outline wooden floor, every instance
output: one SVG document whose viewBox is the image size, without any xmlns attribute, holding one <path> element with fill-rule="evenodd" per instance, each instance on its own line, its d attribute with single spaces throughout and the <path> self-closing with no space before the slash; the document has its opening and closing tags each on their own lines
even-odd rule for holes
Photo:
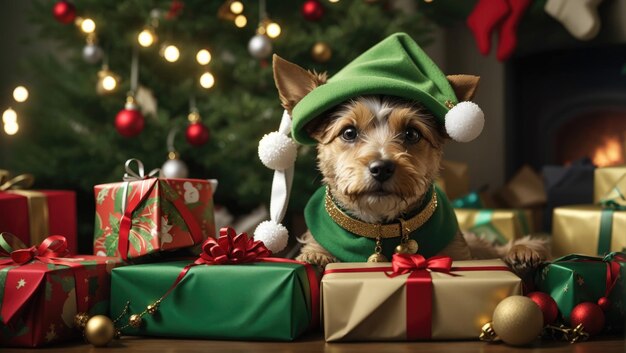
<svg viewBox="0 0 626 353">
<path fill-rule="evenodd" d="M 12 349 L 0 348 L 0 352 L 44 352 L 48 353 L 97 352 L 165 352 L 169 353 L 188 352 L 232 352 L 295 353 L 318 352 L 343 353 L 382 353 L 389 352 L 396 353 L 411 352 L 438 353 L 443 352 L 482 353 L 513 353 L 517 352 L 532 353 L 618 353 L 626 352 L 626 342 L 620 338 L 609 338 L 599 339 L 573 344 L 546 340 L 537 342 L 529 347 L 512 347 L 497 343 L 469 342 L 442 342 L 398 343 L 325 343 L 323 339 L 314 335 L 302 338 L 295 342 L 282 343 L 270 342 L 250 342 L 160 339 L 126 337 L 116 341 L 106 348 L 95 348 L 85 344 L 74 344 L 41 349 Z"/>
</svg>

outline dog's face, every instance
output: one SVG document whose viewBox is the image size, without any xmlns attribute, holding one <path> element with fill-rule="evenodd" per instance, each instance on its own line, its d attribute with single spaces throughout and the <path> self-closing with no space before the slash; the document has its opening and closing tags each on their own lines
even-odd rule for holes
<svg viewBox="0 0 626 353">
<path fill-rule="evenodd" d="M 346 102 L 317 118 L 305 127 L 310 135 L 318 141 L 318 166 L 333 196 L 346 211 L 368 223 L 377 223 L 393 220 L 416 207 L 439 173 L 442 150 L 447 135 L 429 112 L 417 103 L 386 96 L 361 96 Z M 309 92 L 326 81 L 326 76 L 309 72 L 276 56 L 274 60 L 274 76 L 283 107 L 289 111 Z M 463 98 L 472 95 L 476 86 L 469 85 L 472 92 L 465 92 Z"/>
<path fill-rule="evenodd" d="M 410 211 L 428 190 L 439 171 L 444 137 L 434 119 L 427 111 L 416 104 L 389 97 L 369 96 L 356 98 L 339 106 L 336 110 L 312 127 L 311 136 L 318 141 L 318 164 L 324 178 L 324 182 L 329 185 L 335 199 L 352 214 L 367 222 L 380 222 L 394 219 L 404 212 Z"/>
</svg>

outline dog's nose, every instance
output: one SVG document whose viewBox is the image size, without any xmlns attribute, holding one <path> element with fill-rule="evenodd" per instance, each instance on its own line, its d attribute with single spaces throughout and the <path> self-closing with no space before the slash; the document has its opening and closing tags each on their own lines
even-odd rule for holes
<svg viewBox="0 0 626 353">
<path fill-rule="evenodd" d="M 377 160 L 369 163 L 369 169 L 371 176 L 379 182 L 383 182 L 387 180 L 392 176 L 395 169 L 395 166 L 393 162 L 389 160 Z"/>
</svg>

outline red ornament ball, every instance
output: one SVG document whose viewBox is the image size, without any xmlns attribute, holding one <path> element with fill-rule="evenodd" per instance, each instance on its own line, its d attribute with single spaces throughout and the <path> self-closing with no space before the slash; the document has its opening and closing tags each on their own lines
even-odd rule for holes
<svg viewBox="0 0 626 353">
<path fill-rule="evenodd" d="M 605 312 L 607 312 L 610 308 L 611 304 L 610 300 L 606 297 L 601 297 L 597 302 L 598 306 Z"/>
<path fill-rule="evenodd" d="M 323 16 L 325 11 L 323 5 L 317 0 L 308 0 L 302 5 L 301 12 L 304 18 L 309 21 L 319 21 Z"/>
<path fill-rule="evenodd" d="M 56 3 L 53 8 L 53 15 L 57 21 L 63 24 L 67 24 L 71 23 L 75 20 L 76 16 L 76 10 L 75 6 L 71 3 L 63 0 Z"/>
<path fill-rule="evenodd" d="M 599 333 L 603 330 L 605 323 L 605 317 L 604 313 L 598 304 L 590 302 L 583 302 L 574 307 L 570 315 L 571 326 L 575 328 L 578 324 L 582 324 L 584 330 L 591 335 L 595 335 Z"/>
<path fill-rule="evenodd" d="M 535 302 L 539 307 L 543 313 L 544 325 L 552 324 L 556 319 L 558 315 L 558 307 L 554 299 L 549 295 L 545 293 L 536 291 L 527 294 L 527 296 Z"/>
<path fill-rule="evenodd" d="M 115 121 L 115 127 L 119 134 L 125 137 L 133 137 L 139 134 L 143 130 L 145 122 L 142 114 L 139 110 L 135 109 L 131 109 L 125 108 L 119 112 L 116 116 Z"/>
<path fill-rule="evenodd" d="M 203 123 L 199 122 L 194 122 L 189 125 L 186 130 L 186 138 L 188 143 L 194 146 L 200 146 L 204 144 L 209 140 L 210 134 L 209 130 Z"/>
</svg>

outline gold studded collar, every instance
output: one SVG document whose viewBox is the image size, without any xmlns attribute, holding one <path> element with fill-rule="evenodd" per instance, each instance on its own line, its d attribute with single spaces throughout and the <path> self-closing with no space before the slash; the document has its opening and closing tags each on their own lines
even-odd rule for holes
<svg viewBox="0 0 626 353">
<path fill-rule="evenodd" d="M 330 192 L 328 187 L 326 187 L 325 204 L 326 211 L 336 224 L 353 234 L 364 237 L 376 239 L 377 238 L 390 238 L 399 237 L 405 234 L 409 234 L 416 230 L 426 223 L 434 213 L 437 207 L 437 194 L 433 188 L 432 195 L 427 205 L 419 212 L 414 216 L 406 220 L 399 217 L 396 223 L 382 224 L 377 224 L 367 223 L 356 219 L 348 215 L 337 206 Z"/>
</svg>

